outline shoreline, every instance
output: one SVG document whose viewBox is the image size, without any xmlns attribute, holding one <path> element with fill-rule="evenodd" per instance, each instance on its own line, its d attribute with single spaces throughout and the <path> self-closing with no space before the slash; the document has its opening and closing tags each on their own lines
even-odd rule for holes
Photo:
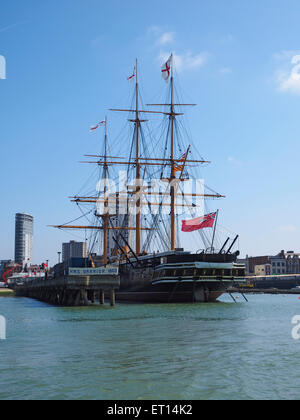
<svg viewBox="0 0 300 420">
<path fill-rule="evenodd" d="M 0 297 L 10 297 L 15 296 L 15 292 L 13 290 L 9 289 L 0 289 Z"/>
</svg>

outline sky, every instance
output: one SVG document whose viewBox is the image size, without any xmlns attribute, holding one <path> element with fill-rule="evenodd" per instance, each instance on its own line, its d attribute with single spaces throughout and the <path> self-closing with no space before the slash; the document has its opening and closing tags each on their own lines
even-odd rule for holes
<svg viewBox="0 0 300 420">
<path fill-rule="evenodd" d="M 210 186 L 227 197 L 219 204 L 221 224 L 240 235 L 240 248 L 242 255 L 259 255 L 276 254 L 282 249 L 300 251 L 298 214 L 300 205 L 299 191 L 297 185 L 299 173 L 300 55 L 300 5 L 298 0 L 200 0 L 174 1 L 75 0 L 12 0 L 1 5 L 0 26 L 0 166 L 1 188 L 0 225 L 0 260 L 14 257 L 14 219 L 16 211 L 30 213 L 35 217 L 34 260 L 56 262 L 61 243 L 75 238 L 64 232 L 51 229 L 47 225 L 64 223 L 79 216 L 78 210 L 68 199 L 69 195 L 76 194 L 89 176 L 91 168 L 79 163 L 85 153 L 98 153 L 100 138 L 89 134 L 89 127 L 104 118 L 109 108 L 127 106 L 133 87 L 126 79 L 131 74 L 137 56 L 140 64 L 140 81 L 145 102 L 152 102 L 166 87 L 160 73 L 164 58 L 173 52 L 175 56 L 176 76 L 185 100 L 199 105 L 188 111 L 189 128 L 200 154 L 213 163 L 205 171 L 205 179 Z M 111 139 L 117 151 L 121 142 L 119 134 L 125 122 L 119 116 L 109 114 Z M 6 64 L 6 78 L 2 79 L 4 60 Z"/>
</svg>

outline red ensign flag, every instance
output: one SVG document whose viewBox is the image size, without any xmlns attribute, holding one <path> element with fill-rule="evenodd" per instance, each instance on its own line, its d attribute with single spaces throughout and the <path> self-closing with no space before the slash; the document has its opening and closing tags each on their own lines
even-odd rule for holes
<svg viewBox="0 0 300 420">
<path fill-rule="evenodd" d="M 206 228 L 213 228 L 215 221 L 217 213 L 212 213 L 202 217 L 186 221 L 187 220 L 182 220 L 182 232 L 188 232 L 186 233 L 192 232 Z"/>
</svg>

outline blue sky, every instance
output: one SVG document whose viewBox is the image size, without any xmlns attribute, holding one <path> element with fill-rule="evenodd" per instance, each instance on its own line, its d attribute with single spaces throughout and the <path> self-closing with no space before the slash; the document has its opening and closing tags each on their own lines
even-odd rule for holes
<svg viewBox="0 0 300 420">
<path fill-rule="evenodd" d="M 203 174 L 209 185 L 228 197 L 220 204 L 222 225 L 241 235 L 240 244 L 242 254 L 270 254 L 285 249 L 300 250 L 298 212 L 300 205 L 298 186 L 300 148 L 299 143 L 300 84 L 298 73 L 300 49 L 300 5 L 298 0 L 209 0 L 166 1 L 82 0 L 12 0 L 1 5 L 0 28 L 0 54 L 6 58 L 8 78 L 0 81 L 0 134 L 1 148 L 0 163 L 1 187 L 0 230 L 0 259 L 13 258 L 14 236 L 14 213 L 25 212 L 35 215 L 35 262 L 49 259 L 54 262 L 62 241 L 73 239 L 69 235 L 46 228 L 48 224 L 63 223 L 78 217 L 78 211 L 68 200 L 68 196 L 77 192 L 89 175 L 90 168 L 79 164 L 83 154 L 97 152 L 100 138 L 89 135 L 88 128 L 103 118 L 111 106 L 126 106 L 133 86 L 125 80 L 132 70 L 136 56 L 140 60 L 142 89 L 145 102 L 151 102 L 165 86 L 160 75 L 161 58 L 173 51 L 176 58 L 178 79 L 186 100 L 197 103 L 198 107 L 187 112 L 191 132 L 201 154 L 213 163 Z M 119 116 L 109 116 L 112 122 L 111 139 L 116 138 L 123 124 Z"/>
</svg>

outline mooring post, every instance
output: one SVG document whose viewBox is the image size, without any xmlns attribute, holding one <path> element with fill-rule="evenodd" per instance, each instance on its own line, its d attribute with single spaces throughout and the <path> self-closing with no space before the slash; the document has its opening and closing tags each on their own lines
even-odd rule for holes
<svg viewBox="0 0 300 420">
<path fill-rule="evenodd" d="M 89 302 L 87 294 L 87 291 L 82 289 L 81 292 L 81 296 L 83 303 L 84 306 L 89 306 Z"/>
<path fill-rule="evenodd" d="M 105 295 L 103 290 L 100 290 L 99 299 L 100 304 L 103 305 L 105 304 Z"/>
<path fill-rule="evenodd" d="M 92 291 L 91 296 L 91 301 L 94 305 L 95 301 L 95 293 L 96 292 Z"/>
<path fill-rule="evenodd" d="M 115 305 L 115 290 L 113 289 L 111 289 L 111 306 L 114 307 Z"/>
<path fill-rule="evenodd" d="M 75 307 L 80 305 L 81 296 L 81 292 L 79 289 L 76 293 L 75 298 L 73 302 L 72 306 L 76 306 Z"/>
</svg>

